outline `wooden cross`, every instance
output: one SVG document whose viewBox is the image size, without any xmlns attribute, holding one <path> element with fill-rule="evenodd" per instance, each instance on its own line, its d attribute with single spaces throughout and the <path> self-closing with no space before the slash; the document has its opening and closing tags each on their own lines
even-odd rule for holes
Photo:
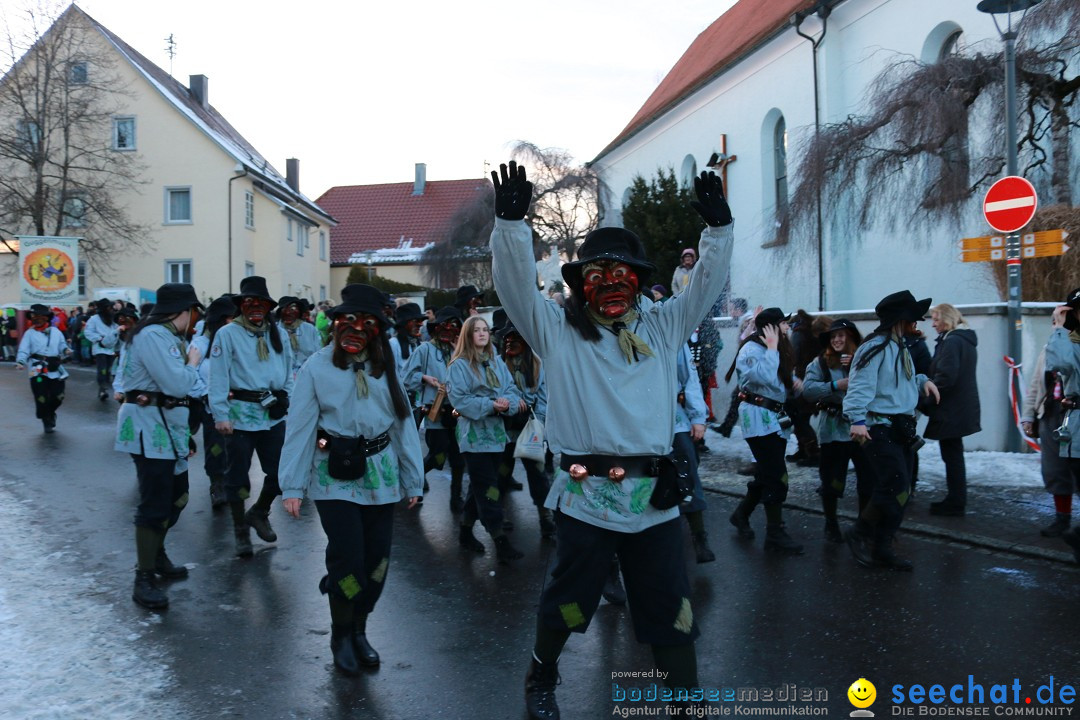
<svg viewBox="0 0 1080 720">
<path fill-rule="evenodd" d="M 720 134 L 720 152 L 712 154 L 708 163 L 707 167 L 711 168 L 720 172 L 725 195 L 730 197 L 729 193 L 727 170 L 729 165 L 737 160 L 737 155 L 727 155 L 726 138 L 726 134 Z"/>
</svg>

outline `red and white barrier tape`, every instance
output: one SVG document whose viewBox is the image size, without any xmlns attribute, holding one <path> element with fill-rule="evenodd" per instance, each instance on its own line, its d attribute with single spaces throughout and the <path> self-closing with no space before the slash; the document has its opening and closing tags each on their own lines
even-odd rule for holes
<svg viewBox="0 0 1080 720">
<path fill-rule="evenodd" d="M 1009 399 L 1015 425 L 1021 437 L 1027 445 L 1037 452 L 1041 450 L 1038 442 L 1028 437 L 1023 431 L 1020 415 L 1020 403 L 1024 401 L 1023 393 L 1022 376 L 1020 372 L 1021 366 L 1007 355 L 1002 358 L 1009 369 Z"/>
</svg>

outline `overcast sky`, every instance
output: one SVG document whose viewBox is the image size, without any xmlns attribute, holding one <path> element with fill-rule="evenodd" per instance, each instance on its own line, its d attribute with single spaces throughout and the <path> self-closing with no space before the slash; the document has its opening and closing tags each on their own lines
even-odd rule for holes
<svg viewBox="0 0 1080 720">
<path fill-rule="evenodd" d="M 173 33 L 177 45 L 172 74 L 186 85 L 191 73 L 208 76 L 210 102 L 282 173 L 288 156 L 300 158 L 302 192 L 314 199 L 331 186 L 412 181 L 415 162 L 426 162 L 428 180 L 480 177 L 486 162 L 496 165 L 507 156 L 509 144 L 518 139 L 567 149 L 581 162 L 590 160 L 621 131 L 696 36 L 733 4 L 734 0 L 546 0 L 530 3 L 511 0 L 409 0 L 304 0 L 290 3 L 241 0 L 187 0 L 179 4 L 144 0 L 80 0 L 84 10 L 164 69 L 169 69 L 165 38 Z M 5 14 L 11 19 L 28 0 L 3 0 Z"/>
</svg>

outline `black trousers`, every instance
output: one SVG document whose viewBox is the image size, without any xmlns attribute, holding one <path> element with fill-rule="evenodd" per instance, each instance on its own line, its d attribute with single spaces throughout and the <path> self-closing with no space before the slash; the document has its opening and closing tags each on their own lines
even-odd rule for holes
<svg viewBox="0 0 1080 720">
<path fill-rule="evenodd" d="M 869 428 L 870 440 L 864 447 L 868 459 L 873 471 L 873 490 L 870 502 L 879 508 L 882 519 L 879 528 L 880 539 L 889 539 L 900 526 L 907 503 L 910 496 L 913 453 L 910 447 L 894 441 L 892 428 L 885 425 L 876 425 Z"/>
<path fill-rule="evenodd" d="M 66 379 L 51 379 L 44 375 L 38 375 L 30 379 L 30 386 L 35 402 L 35 414 L 37 419 L 44 420 L 52 417 L 63 402 Z"/>
<path fill-rule="evenodd" d="M 966 469 L 964 455 L 963 438 L 944 438 L 939 440 L 940 453 L 946 470 L 947 493 L 945 501 L 962 507 L 966 505 L 967 490 L 966 483 Z"/>
<path fill-rule="evenodd" d="M 132 458 L 136 467 L 139 495 L 139 501 L 135 512 L 134 523 L 137 527 L 145 527 L 161 533 L 175 525 L 188 501 L 188 473 L 174 474 L 176 463 L 175 459 L 158 459 L 132 454 Z"/>
<path fill-rule="evenodd" d="M 605 581 L 610 572 L 612 557 L 618 555 L 636 637 L 639 642 L 655 645 L 682 646 L 692 644 L 701 632 L 694 620 L 689 598 L 690 588 L 684 560 L 682 529 L 677 518 L 634 533 L 626 533 L 600 528 L 556 511 L 555 520 L 557 528 L 556 565 L 540 599 L 539 615 L 543 625 L 553 630 L 585 633 L 598 606 Z"/>
<path fill-rule="evenodd" d="M 779 433 L 772 433 L 768 435 L 745 438 L 756 461 L 756 469 L 753 479 L 748 482 L 748 488 L 758 487 L 761 491 L 761 502 L 766 505 L 785 502 L 788 491 L 788 476 L 785 459 L 787 440 Z"/>
<path fill-rule="evenodd" d="M 202 426 L 204 470 L 208 477 L 225 477 L 228 471 L 228 454 L 226 448 L 226 438 L 217 431 L 212 413 L 204 409 L 201 415 L 200 421 Z"/>
<path fill-rule="evenodd" d="M 462 454 L 468 469 L 469 480 L 461 524 L 471 526 L 477 519 L 494 538 L 502 534 L 503 511 L 501 500 L 502 493 L 499 472 L 502 453 L 480 453 L 468 452 Z"/>
<path fill-rule="evenodd" d="M 506 446 L 502 454 L 499 466 L 500 486 L 500 491 L 505 495 L 509 488 L 513 473 L 515 462 L 520 461 L 525 470 L 530 496 L 534 504 L 538 507 L 542 507 L 550 487 L 551 479 L 543 472 L 543 463 L 523 458 L 514 458 L 515 442 L 510 442 Z"/>
<path fill-rule="evenodd" d="M 325 558 L 327 573 L 320 583 L 320 590 L 353 602 L 357 611 L 367 614 L 373 610 L 383 590 L 389 565 L 394 514 L 394 504 L 376 505 L 365 505 L 343 500 L 316 500 L 315 505 L 327 539 Z"/>
<path fill-rule="evenodd" d="M 842 498 L 844 494 L 849 464 L 854 466 L 856 477 L 856 490 L 859 497 L 869 497 L 873 491 L 872 470 L 863 448 L 853 440 L 845 442 L 831 442 L 820 445 L 820 458 L 819 475 L 821 483 L 818 491 L 821 495 Z"/>
<path fill-rule="evenodd" d="M 682 457 L 686 459 L 688 466 L 690 478 L 693 484 L 693 498 L 690 503 L 680 504 L 680 514 L 704 511 L 706 507 L 702 485 L 698 471 L 698 456 L 694 442 L 689 432 L 676 432 L 673 438 L 673 454 L 678 457 Z"/>
<path fill-rule="evenodd" d="M 251 485 L 249 475 L 253 455 L 257 453 L 265 476 L 263 491 L 279 494 L 278 471 L 280 456 L 285 436 L 285 422 L 283 421 L 266 430 L 254 431 L 234 430 L 232 434 L 225 436 L 225 445 L 228 458 L 228 470 L 226 474 L 226 496 L 229 501 L 244 500 L 250 496 Z"/>
<path fill-rule="evenodd" d="M 425 441 L 428 449 L 428 453 L 424 460 L 425 471 L 432 469 L 442 470 L 448 458 L 451 470 L 460 472 L 464 470 L 466 463 L 461 453 L 453 430 L 437 428 L 430 428 L 425 431 Z"/>
<path fill-rule="evenodd" d="M 94 354 L 94 360 L 96 368 L 97 384 L 100 391 L 104 391 L 111 395 L 112 393 L 112 369 L 115 358 L 115 355 L 109 354 Z"/>
</svg>

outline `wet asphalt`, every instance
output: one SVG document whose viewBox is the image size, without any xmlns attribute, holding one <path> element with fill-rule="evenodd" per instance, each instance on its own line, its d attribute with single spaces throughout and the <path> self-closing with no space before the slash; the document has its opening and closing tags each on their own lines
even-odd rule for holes
<svg viewBox="0 0 1080 720">
<path fill-rule="evenodd" d="M 228 513 L 212 511 L 199 458 L 193 461 L 190 504 L 167 541 L 171 558 L 190 567 L 190 578 L 168 584 L 171 608 L 156 616 L 130 602 L 134 546 L 131 518 L 136 500 L 134 468 L 129 458 L 112 450 L 115 403 L 96 401 L 92 372 L 73 368 L 56 435 L 41 434 L 24 374 L 0 363 L 0 501 L 21 503 L 41 542 L 19 551 L 59 558 L 48 565 L 50 593 L 62 587 L 73 610 L 86 603 L 108 606 L 118 634 L 136 634 L 148 657 L 166 664 L 168 681 L 144 691 L 162 702 L 163 716 L 194 718 L 433 718 L 509 720 L 524 718 L 522 683 L 533 640 L 537 602 L 553 558 L 553 545 L 540 539 L 534 510 L 525 492 L 512 495 L 513 541 L 526 557 L 508 568 L 496 564 L 490 539 L 477 529 L 488 550 L 482 558 L 460 551 L 448 502 L 448 473 L 430 473 L 431 494 L 420 511 L 397 510 L 393 554 L 385 591 L 369 622 L 369 638 L 382 657 L 382 666 L 355 679 L 340 676 L 330 662 L 328 608 L 316 585 L 323 573 L 324 536 L 310 501 L 294 521 L 276 504 L 270 516 L 280 540 L 269 545 L 254 538 L 256 553 L 250 560 L 234 558 Z M 856 566 L 845 547 L 824 543 L 818 514 L 788 510 L 788 531 L 807 546 L 803 557 L 780 557 L 762 551 L 763 524 L 754 542 L 738 541 L 726 520 L 737 500 L 732 494 L 710 493 L 707 525 L 717 562 L 697 566 L 686 534 L 686 554 L 695 616 L 703 632 L 697 646 L 700 684 L 710 688 L 808 688 L 825 690 L 828 698 L 816 704 L 831 716 L 845 716 L 853 709 L 845 694 L 850 683 L 863 676 L 878 685 L 878 716 L 890 713 L 885 701 L 893 685 L 966 682 L 969 674 L 986 685 L 1019 681 L 1032 692 L 1052 675 L 1057 683 L 1080 685 L 1079 569 L 1069 564 L 916 533 L 901 536 L 897 549 L 915 563 L 915 573 L 868 571 Z M 602 603 L 587 634 L 573 636 L 563 653 L 558 697 L 564 718 L 604 718 L 613 714 L 612 684 L 649 683 L 612 677 L 614 673 L 647 672 L 654 667 L 649 649 L 634 640 L 627 608 Z M 10 608 L 8 623 L 36 610 L 30 605 Z M 58 692 L 87 693 L 98 689 L 60 684 Z M 34 648 L 44 654 L 66 651 L 62 646 Z M 119 717 L 103 705 L 100 717 Z M 252 471 L 256 490 L 262 476 Z"/>
</svg>

